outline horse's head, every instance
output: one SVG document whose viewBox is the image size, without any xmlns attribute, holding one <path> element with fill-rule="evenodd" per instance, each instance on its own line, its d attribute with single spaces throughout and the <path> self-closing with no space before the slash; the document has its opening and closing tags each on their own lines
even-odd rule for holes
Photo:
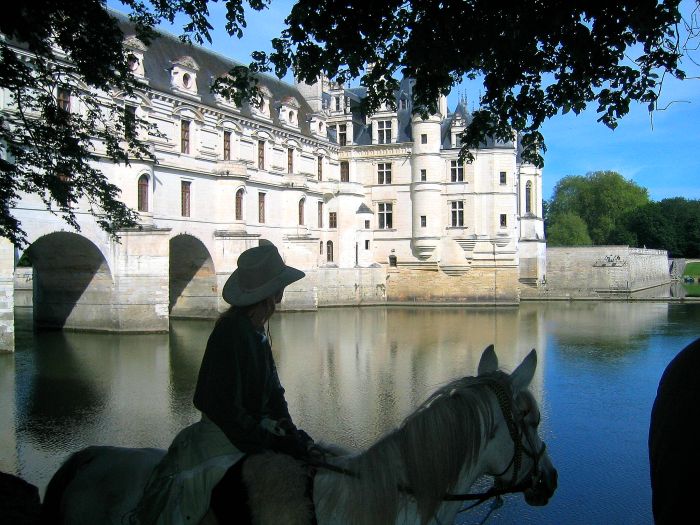
<svg viewBox="0 0 700 525">
<path fill-rule="evenodd" d="M 496 418 L 493 436 L 486 448 L 488 472 L 495 477 L 495 488 L 522 492 L 527 503 L 531 505 L 545 505 L 553 494 L 557 486 L 557 473 L 546 451 L 546 447 L 538 433 L 540 414 L 536 401 L 528 389 L 537 365 L 537 356 L 534 348 L 513 373 L 503 379 L 487 383 L 494 394 L 494 401 L 501 409 L 493 412 L 501 416 Z M 496 372 L 498 368 L 498 360 L 492 344 L 483 352 L 477 372 L 480 377 Z"/>
</svg>

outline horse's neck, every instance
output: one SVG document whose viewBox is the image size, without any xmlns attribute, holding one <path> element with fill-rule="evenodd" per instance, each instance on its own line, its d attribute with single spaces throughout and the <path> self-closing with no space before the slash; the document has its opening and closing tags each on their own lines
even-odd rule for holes
<svg viewBox="0 0 700 525">
<path fill-rule="evenodd" d="M 341 498 L 333 499 L 332 503 L 327 500 L 328 495 L 337 493 L 339 486 L 348 482 L 348 474 L 322 469 L 317 472 L 314 484 L 314 496 L 316 512 L 319 525 L 345 525 L 349 523 L 348 516 L 353 514 L 350 505 L 362 505 L 362 502 L 351 501 Z M 394 517 L 393 522 L 400 525 L 422 524 L 414 501 L 405 492 L 402 488 L 397 486 L 396 490 L 401 502 Z M 480 462 L 471 468 L 463 470 L 453 491 L 454 494 L 467 494 L 474 481 L 484 474 L 484 469 Z M 459 501 L 444 501 L 440 506 L 432 523 L 452 524 L 463 504 Z M 377 464 L 377 469 L 384 467 Z"/>
</svg>

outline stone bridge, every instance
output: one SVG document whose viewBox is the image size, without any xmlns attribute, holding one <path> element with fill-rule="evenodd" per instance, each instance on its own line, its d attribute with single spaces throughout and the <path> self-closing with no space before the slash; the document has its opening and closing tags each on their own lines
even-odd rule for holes
<svg viewBox="0 0 700 525">
<path fill-rule="evenodd" d="M 132 332 L 148 332 L 169 331 L 169 316 L 190 317 L 213 317 L 226 306 L 220 298 L 219 290 L 232 270 L 241 251 L 258 243 L 258 235 L 230 238 L 215 236 L 213 224 L 203 225 L 179 221 L 167 227 L 147 227 L 120 232 L 120 243 L 111 240 L 88 214 L 80 216 L 80 231 L 73 231 L 58 217 L 37 208 L 17 210 L 16 214 L 27 234 L 28 244 L 23 250 L 18 250 L 5 239 L 0 239 L 0 350 L 13 350 L 14 342 L 15 265 L 25 252 L 31 262 L 31 286 L 34 322 L 37 327 L 51 329 Z"/>
</svg>

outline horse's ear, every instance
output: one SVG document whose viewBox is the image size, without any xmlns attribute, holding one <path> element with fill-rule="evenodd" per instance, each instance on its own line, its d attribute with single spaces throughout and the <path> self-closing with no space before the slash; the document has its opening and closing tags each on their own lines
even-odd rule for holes
<svg viewBox="0 0 700 525">
<path fill-rule="evenodd" d="M 498 359 L 494 349 L 494 345 L 490 344 L 483 352 L 478 366 L 478 375 L 480 376 L 490 372 L 496 371 L 498 368 Z"/>
<path fill-rule="evenodd" d="M 522 362 L 511 375 L 511 382 L 513 387 L 513 391 L 516 392 L 526 389 L 529 385 L 534 375 L 537 364 L 537 355 L 535 349 L 532 349 Z"/>
</svg>

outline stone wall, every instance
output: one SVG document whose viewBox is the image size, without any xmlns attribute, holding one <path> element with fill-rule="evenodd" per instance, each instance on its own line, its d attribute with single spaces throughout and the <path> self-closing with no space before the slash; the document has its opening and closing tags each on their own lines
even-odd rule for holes
<svg viewBox="0 0 700 525">
<path fill-rule="evenodd" d="M 498 303 L 503 304 L 513 304 L 519 301 L 518 267 L 501 267 L 496 269 L 491 268 L 473 268 L 460 275 L 450 275 L 438 270 L 432 271 L 397 268 L 389 270 L 387 278 L 387 303 L 480 304 Z"/>
<path fill-rule="evenodd" d="M 546 290 L 551 291 L 560 291 L 585 294 L 626 293 L 661 285 L 670 282 L 668 256 L 667 251 L 635 248 L 624 246 L 592 246 L 588 247 L 548 247 L 547 254 Z"/>
<path fill-rule="evenodd" d="M 386 279 L 387 273 L 385 268 L 323 268 L 307 271 L 305 278 L 293 284 L 286 289 L 281 310 L 306 310 L 329 306 L 353 306 L 383 304 L 386 302 Z"/>
</svg>

